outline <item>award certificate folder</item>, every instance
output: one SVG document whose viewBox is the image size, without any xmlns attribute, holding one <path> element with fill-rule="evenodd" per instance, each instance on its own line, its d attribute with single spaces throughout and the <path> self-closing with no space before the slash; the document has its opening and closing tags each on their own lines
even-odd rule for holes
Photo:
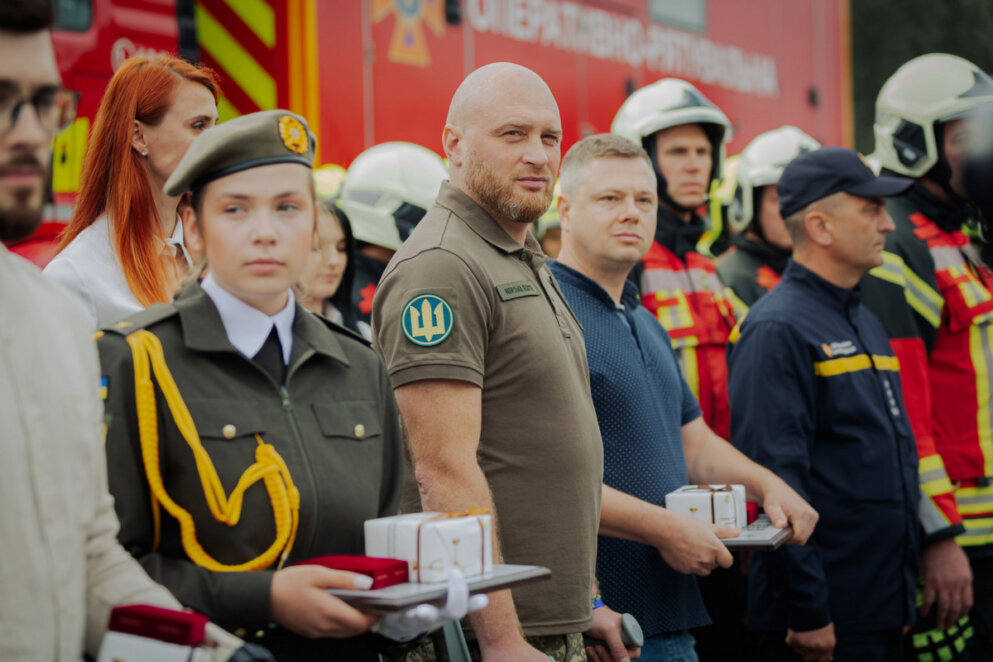
<svg viewBox="0 0 993 662">
<path fill-rule="evenodd" d="M 448 582 L 426 583 L 418 583 L 409 582 L 372 590 L 328 589 L 329 592 L 354 607 L 365 611 L 388 612 L 397 611 L 424 603 L 442 605 L 447 597 Z M 549 578 L 551 574 L 550 569 L 540 566 L 504 564 L 495 564 L 490 572 L 466 578 L 470 594 L 486 593 Z"/>
<path fill-rule="evenodd" d="M 775 527 L 767 515 L 762 514 L 752 523 L 742 529 L 740 536 L 733 538 L 725 538 L 720 541 L 730 550 L 744 549 L 758 551 L 773 551 L 792 538 L 792 527 L 788 525 L 781 529 Z"/>
</svg>

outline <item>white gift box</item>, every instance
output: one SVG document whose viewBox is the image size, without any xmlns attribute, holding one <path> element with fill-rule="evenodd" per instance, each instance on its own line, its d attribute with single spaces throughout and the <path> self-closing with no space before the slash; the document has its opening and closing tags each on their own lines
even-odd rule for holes
<svg viewBox="0 0 993 662">
<path fill-rule="evenodd" d="M 705 522 L 741 528 L 747 525 L 746 499 L 744 485 L 703 484 L 701 485 L 687 485 L 667 494 L 665 499 L 666 507 L 670 511 L 690 516 Z"/>
<path fill-rule="evenodd" d="M 409 581 L 421 583 L 444 582 L 449 568 L 455 567 L 468 577 L 492 571 L 492 519 L 489 514 L 469 515 L 452 515 L 430 511 L 369 520 L 364 523 L 366 556 L 402 559 L 408 562 Z"/>
</svg>

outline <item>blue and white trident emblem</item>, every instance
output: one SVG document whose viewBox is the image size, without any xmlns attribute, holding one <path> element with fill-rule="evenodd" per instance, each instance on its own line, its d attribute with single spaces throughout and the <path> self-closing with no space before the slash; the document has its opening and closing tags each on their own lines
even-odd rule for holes
<svg viewBox="0 0 993 662">
<path fill-rule="evenodd" d="M 403 309 L 401 317 L 402 326 L 405 336 L 412 342 L 418 345 L 427 347 L 437 345 L 444 341 L 449 335 L 453 327 L 454 318 L 450 305 L 441 297 L 431 294 L 424 294 L 416 297 L 409 301 Z"/>
</svg>

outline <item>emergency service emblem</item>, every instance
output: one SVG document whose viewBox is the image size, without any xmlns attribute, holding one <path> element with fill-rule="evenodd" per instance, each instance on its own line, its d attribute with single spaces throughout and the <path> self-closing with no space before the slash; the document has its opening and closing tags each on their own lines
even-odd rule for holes
<svg viewBox="0 0 993 662">
<path fill-rule="evenodd" d="M 428 347 L 437 345 L 444 341 L 450 334 L 454 325 L 454 319 L 452 309 L 446 300 L 434 294 L 423 294 L 413 298 L 404 306 L 401 316 L 402 329 L 407 339 L 419 346 Z"/>
<path fill-rule="evenodd" d="M 287 115 L 280 118 L 278 122 L 279 134 L 285 146 L 291 151 L 298 154 L 303 154 L 307 152 L 308 142 L 307 132 L 303 126 L 296 118 Z"/>
</svg>

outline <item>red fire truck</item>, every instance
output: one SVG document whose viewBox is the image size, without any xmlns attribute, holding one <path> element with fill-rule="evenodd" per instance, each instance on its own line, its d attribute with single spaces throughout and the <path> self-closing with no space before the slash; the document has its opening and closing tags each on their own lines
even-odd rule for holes
<svg viewBox="0 0 993 662">
<path fill-rule="evenodd" d="M 203 61 L 222 76 L 221 120 L 262 109 L 285 107 L 306 116 L 318 137 L 318 162 L 346 165 L 361 151 L 380 141 L 406 140 L 440 151 L 440 135 L 451 94 L 466 74 L 486 62 L 511 61 L 531 67 L 547 81 L 559 103 L 564 129 L 564 150 L 584 135 L 609 130 L 613 115 L 630 92 L 665 75 L 689 79 L 728 114 L 736 128 L 728 153 L 734 153 L 758 133 L 790 122 L 827 144 L 852 144 L 849 0 L 428 0 L 55 0 L 59 18 L 53 39 L 65 83 L 83 94 L 77 122 L 56 139 L 52 215 L 36 236 L 13 248 L 42 265 L 50 259 L 54 237 L 70 216 L 92 118 L 109 77 L 127 56 L 167 51 Z"/>
</svg>

